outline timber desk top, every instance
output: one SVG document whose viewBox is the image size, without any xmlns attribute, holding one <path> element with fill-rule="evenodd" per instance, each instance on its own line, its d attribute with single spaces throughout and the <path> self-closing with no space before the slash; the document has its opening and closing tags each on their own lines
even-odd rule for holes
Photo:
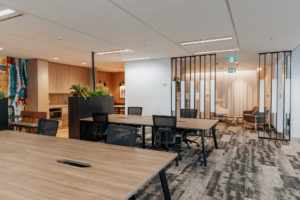
<svg viewBox="0 0 300 200">
<path fill-rule="evenodd" d="M 111 123 L 134 125 L 154 126 L 153 125 L 153 121 L 152 116 L 141 116 L 129 115 L 111 114 L 108 121 Z M 219 121 L 217 120 L 201 119 L 181 118 L 177 118 L 177 125 L 176 123 L 177 128 L 187 129 L 202 130 L 209 130 L 216 125 Z M 93 119 L 91 118 L 84 118 L 79 120 L 83 121 L 93 121 Z"/>
<path fill-rule="evenodd" d="M 12 131 L 0 131 L 0 199 L 7 200 L 53 200 L 57 199 L 62 200 L 71 200 L 128 199 L 141 187 L 155 176 L 172 161 L 176 158 L 177 154 L 143 149 L 126 147 L 86 141 L 60 138 Z M 93 167 L 87 168 L 83 168 L 57 163 L 57 159 L 67 159 L 90 164 Z"/>
</svg>

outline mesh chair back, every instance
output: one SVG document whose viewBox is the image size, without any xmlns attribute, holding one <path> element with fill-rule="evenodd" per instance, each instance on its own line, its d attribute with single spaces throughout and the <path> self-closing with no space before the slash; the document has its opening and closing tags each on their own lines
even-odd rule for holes
<svg viewBox="0 0 300 200">
<path fill-rule="evenodd" d="M 108 123 L 108 112 L 99 112 L 95 113 L 92 113 L 93 121 L 97 123 Z"/>
<path fill-rule="evenodd" d="M 37 134 L 39 134 L 51 136 L 56 136 L 59 124 L 60 123 L 56 120 L 43 119 L 39 119 L 38 124 L 38 129 Z"/>
<path fill-rule="evenodd" d="M 153 127 L 155 135 L 156 141 L 159 142 L 160 146 L 162 145 L 160 144 L 166 144 L 165 142 L 167 138 L 168 144 L 172 144 L 172 145 L 176 143 L 176 116 L 167 116 L 157 115 L 153 115 L 153 123 L 154 127 Z"/>
<path fill-rule="evenodd" d="M 180 112 L 180 117 L 183 118 L 197 118 L 197 110 L 195 109 L 181 109 Z"/>
<path fill-rule="evenodd" d="M 137 130 L 137 128 L 125 126 L 115 125 L 109 125 L 107 131 L 107 143 L 110 144 L 120 145 L 124 146 L 128 146 L 132 147 L 136 146 Z"/>
<path fill-rule="evenodd" d="M 102 137 L 102 135 L 106 130 L 108 126 L 108 112 L 99 112 L 95 113 L 92 113 L 93 121 L 94 125 L 96 125 L 97 126 L 96 135 L 100 135 L 98 136 Z"/>
<path fill-rule="evenodd" d="M 142 115 L 142 109 L 144 108 L 140 107 L 128 107 L 128 115 Z"/>
<path fill-rule="evenodd" d="M 153 124 L 155 129 L 158 128 L 168 128 L 172 130 L 176 130 L 176 116 L 169 116 L 157 115 L 153 115 Z"/>
</svg>

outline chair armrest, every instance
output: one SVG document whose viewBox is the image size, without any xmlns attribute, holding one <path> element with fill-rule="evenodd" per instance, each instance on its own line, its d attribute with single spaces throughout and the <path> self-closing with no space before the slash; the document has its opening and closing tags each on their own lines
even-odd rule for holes
<svg viewBox="0 0 300 200">
<path fill-rule="evenodd" d="M 254 117 L 258 118 L 262 117 L 266 117 L 267 116 L 262 114 L 260 115 L 251 115 Z"/>
<path fill-rule="evenodd" d="M 247 110 L 242 112 L 244 113 L 242 114 L 252 114 L 253 111 L 251 110 Z"/>
</svg>

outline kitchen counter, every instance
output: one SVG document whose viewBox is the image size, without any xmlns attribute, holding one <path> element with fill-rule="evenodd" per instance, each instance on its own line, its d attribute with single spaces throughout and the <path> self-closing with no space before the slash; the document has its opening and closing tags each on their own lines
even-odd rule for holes
<svg viewBox="0 0 300 200">
<path fill-rule="evenodd" d="M 49 105 L 49 109 L 53 108 L 57 108 L 68 107 L 68 105 Z"/>
</svg>

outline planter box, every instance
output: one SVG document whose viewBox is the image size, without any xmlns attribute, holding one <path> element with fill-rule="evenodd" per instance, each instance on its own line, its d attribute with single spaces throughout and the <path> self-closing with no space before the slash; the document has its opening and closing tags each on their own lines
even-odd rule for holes
<svg viewBox="0 0 300 200">
<path fill-rule="evenodd" d="M 113 114 L 114 108 L 114 97 L 112 96 L 96 96 L 98 97 L 89 98 L 85 99 L 81 97 L 69 97 L 68 100 L 68 105 L 69 113 L 68 111 L 69 125 L 69 138 L 80 139 L 80 119 L 83 118 L 92 117 L 92 113 L 99 112 L 108 112 L 109 114 Z"/>
<path fill-rule="evenodd" d="M 4 99 L 0 99 L 0 130 L 7 130 L 8 128 L 8 99 L 6 98 L 2 98 Z"/>
</svg>

